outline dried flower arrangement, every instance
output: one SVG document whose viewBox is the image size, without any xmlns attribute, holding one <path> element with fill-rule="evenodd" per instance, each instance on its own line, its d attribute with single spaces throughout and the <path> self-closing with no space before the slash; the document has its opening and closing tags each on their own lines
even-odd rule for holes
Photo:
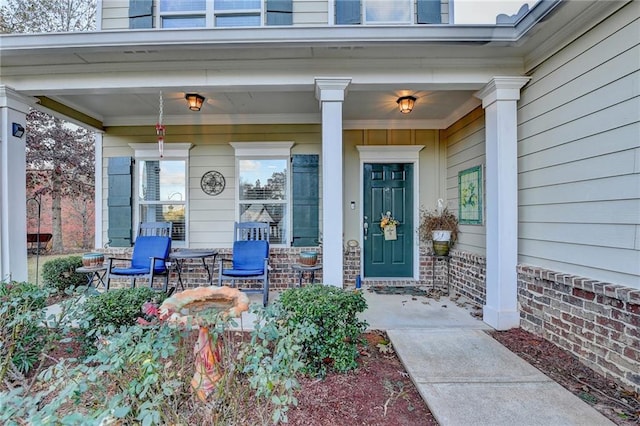
<svg viewBox="0 0 640 426">
<path fill-rule="evenodd" d="M 432 234 L 434 230 L 446 230 L 451 231 L 451 235 L 450 246 L 453 246 L 457 240 L 459 230 L 457 217 L 445 207 L 444 208 L 435 210 L 421 209 L 419 231 L 421 242 L 427 242 L 432 240 Z"/>
</svg>

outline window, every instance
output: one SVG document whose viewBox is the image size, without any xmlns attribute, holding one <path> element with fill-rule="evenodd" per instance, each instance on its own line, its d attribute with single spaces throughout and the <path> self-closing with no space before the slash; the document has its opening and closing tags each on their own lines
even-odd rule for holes
<svg viewBox="0 0 640 426">
<path fill-rule="evenodd" d="M 257 143 L 248 142 L 244 143 L 231 143 L 236 152 L 237 187 L 237 216 L 239 222 L 257 221 L 270 223 L 270 243 L 280 245 L 288 244 L 290 239 L 290 222 L 289 217 L 290 205 L 290 174 L 289 165 L 291 142 Z"/>
<path fill-rule="evenodd" d="M 411 16 L 412 2 L 409 0 L 396 0 L 392 1 L 384 0 L 364 0 L 364 22 L 368 24 L 407 24 L 411 23 Z"/>
<path fill-rule="evenodd" d="M 263 22 L 263 0 L 160 0 L 159 9 L 160 28 L 187 28 L 210 27 L 240 27 L 261 26 Z M 276 11 L 280 13 L 291 13 L 291 4 L 288 8 L 284 6 L 284 11 Z M 273 25 L 286 25 L 286 22 L 278 21 Z M 266 10 L 267 14 L 277 12 Z M 289 25 L 291 24 L 289 16 Z"/>
<path fill-rule="evenodd" d="M 187 190 L 188 150 L 192 144 L 165 144 L 165 157 L 159 158 L 156 144 L 130 144 L 136 151 L 135 177 L 136 193 L 135 219 L 134 223 L 143 222 L 157 222 L 168 221 L 173 223 L 172 235 L 173 245 L 178 247 L 187 245 L 188 194 Z"/>
<path fill-rule="evenodd" d="M 442 23 L 443 4 L 442 0 L 396 0 L 392 1 L 386 0 L 335 0 L 335 24 L 340 25 L 357 25 L 361 24 L 382 25 L 397 24 L 401 25 L 422 24 L 438 24 Z"/>
<path fill-rule="evenodd" d="M 161 0 L 159 9 L 160 11 L 160 27 L 165 28 L 194 28 L 206 26 L 206 17 L 207 9 L 206 0 Z"/>
</svg>

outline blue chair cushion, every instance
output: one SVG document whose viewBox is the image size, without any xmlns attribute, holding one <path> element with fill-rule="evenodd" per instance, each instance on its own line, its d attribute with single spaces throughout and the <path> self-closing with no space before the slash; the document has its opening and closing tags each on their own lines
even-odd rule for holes
<svg viewBox="0 0 640 426">
<path fill-rule="evenodd" d="M 246 270 L 226 269 L 223 269 L 223 275 L 228 276 L 246 277 L 263 275 L 262 274 L 264 273 L 264 268 L 260 269 Z"/>
<path fill-rule="evenodd" d="M 163 259 L 167 259 L 171 246 L 171 238 L 164 236 L 138 236 L 135 242 L 132 256 L 131 269 L 138 269 L 142 270 L 146 269 L 147 274 L 149 271 L 152 257 Z M 155 264 L 154 273 L 164 273 L 166 270 L 165 260 L 156 260 Z"/>
<path fill-rule="evenodd" d="M 123 275 L 144 275 L 149 273 L 150 272 L 148 267 L 146 268 L 113 268 L 111 271 L 112 274 Z"/>
<path fill-rule="evenodd" d="M 256 273 L 251 274 L 253 275 L 258 275 L 264 272 L 264 259 L 268 258 L 269 248 L 269 243 L 264 240 L 251 240 L 249 241 L 235 241 L 233 245 L 233 266 L 232 270 L 239 271 L 259 271 Z"/>
</svg>

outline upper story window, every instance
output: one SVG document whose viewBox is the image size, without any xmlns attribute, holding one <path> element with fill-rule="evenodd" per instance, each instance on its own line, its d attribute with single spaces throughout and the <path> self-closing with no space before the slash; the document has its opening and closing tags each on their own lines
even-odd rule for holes
<svg viewBox="0 0 640 426">
<path fill-rule="evenodd" d="M 412 0 L 396 0 L 392 1 L 384 0 L 364 0 L 364 22 L 368 24 L 407 24 L 411 23 L 411 18 Z"/>
<path fill-rule="evenodd" d="M 250 0 L 160 0 L 159 7 L 159 28 L 236 27 L 258 27 L 264 25 L 292 25 L 292 0 L 276 1 Z"/>
<path fill-rule="evenodd" d="M 442 23 L 443 6 L 447 11 L 450 3 L 446 0 L 335 0 L 335 24 L 340 25 L 355 25 L 359 24 L 380 25 L 396 24 L 400 25 L 421 24 L 437 24 Z"/>
</svg>

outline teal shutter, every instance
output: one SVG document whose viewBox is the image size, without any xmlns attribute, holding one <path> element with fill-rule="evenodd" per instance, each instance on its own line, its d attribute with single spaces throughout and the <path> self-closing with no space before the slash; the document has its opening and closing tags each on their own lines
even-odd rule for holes
<svg viewBox="0 0 640 426">
<path fill-rule="evenodd" d="M 109 159 L 108 166 L 108 231 L 109 245 L 112 247 L 132 247 L 132 179 L 133 159 L 129 157 L 114 157 Z"/>
<path fill-rule="evenodd" d="M 361 4 L 360 0 L 335 0 L 335 7 L 336 17 L 335 21 L 337 25 L 352 25 L 361 23 Z"/>
<path fill-rule="evenodd" d="M 292 25 L 293 9 L 292 0 L 267 0 L 266 3 L 267 25 Z"/>
<path fill-rule="evenodd" d="M 441 0 L 417 0 L 417 24 L 441 24 Z"/>
<path fill-rule="evenodd" d="M 293 155 L 292 160 L 292 220 L 293 224 L 292 235 L 292 246 L 296 247 L 311 246 L 316 246 L 319 242 L 319 155 Z"/>
<path fill-rule="evenodd" d="M 129 29 L 153 28 L 153 0 L 130 0 L 129 5 Z"/>
</svg>

